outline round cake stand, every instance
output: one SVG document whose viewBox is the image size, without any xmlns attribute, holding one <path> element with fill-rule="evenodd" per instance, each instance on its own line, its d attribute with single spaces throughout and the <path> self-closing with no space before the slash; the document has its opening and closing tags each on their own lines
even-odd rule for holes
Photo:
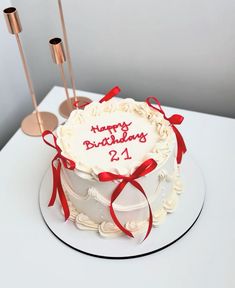
<svg viewBox="0 0 235 288">
<path fill-rule="evenodd" d="M 190 155 L 186 155 L 181 166 L 181 175 L 184 186 L 184 190 L 180 196 L 175 212 L 167 215 L 165 221 L 157 228 L 153 228 L 148 238 L 144 242 L 139 243 L 134 239 L 124 236 L 116 238 L 102 238 L 96 231 L 82 231 L 77 229 L 72 221 L 65 222 L 61 212 L 61 208 L 57 201 L 53 207 L 48 207 L 48 204 L 52 189 L 52 178 L 51 169 L 48 169 L 42 180 L 39 192 L 39 202 L 42 215 L 49 229 L 64 243 L 78 251 L 90 255 L 103 258 L 116 259 L 125 259 L 145 256 L 163 249 L 174 243 L 187 233 L 197 220 L 202 210 L 205 196 L 205 182 L 201 171 Z"/>
</svg>

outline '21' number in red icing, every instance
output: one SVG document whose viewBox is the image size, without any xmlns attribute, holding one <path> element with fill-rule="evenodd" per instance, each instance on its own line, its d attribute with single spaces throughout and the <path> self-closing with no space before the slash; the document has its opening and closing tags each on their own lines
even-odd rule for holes
<svg viewBox="0 0 235 288">
<path fill-rule="evenodd" d="M 110 152 L 109 150 L 109 154 L 111 157 L 111 162 L 115 161 L 119 161 L 120 159 L 117 155 L 117 151 L 115 150 L 111 150 Z M 125 148 L 121 154 L 121 156 L 125 156 L 124 160 L 129 160 L 133 158 L 129 156 L 129 153 L 127 148 Z"/>
</svg>

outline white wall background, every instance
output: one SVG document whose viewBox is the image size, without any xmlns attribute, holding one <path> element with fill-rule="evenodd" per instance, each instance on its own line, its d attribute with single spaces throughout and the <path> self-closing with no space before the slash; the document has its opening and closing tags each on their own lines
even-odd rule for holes
<svg viewBox="0 0 235 288">
<path fill-rule="evenodd" d="M 63 3 L 73 61 L 77 79 L 77 87 L 80 89 L 103 93 L 115 85 L 119 85 L 122 89 L 122 96 L 143 99 L 149 95 L 157 95 L 164 104 L 193 110 L 222 115 L 235 118 L 235 0 L 98 0 L 64 0 Z M 56 0 L 12 0 L 12 4 L 18 8 L 24 30 L 21 34 L 38 96 L 41 100 L 54 84 L 61 84 L 57 68 L 51 61 L 48 45 L 48 39 L 55 36 L 61 36 L 60 25 Z M 31 106 L 26 94 L 20 98 L 17 91 L 15 95 L 15 101 L 7 115 L 14 115 L 17 110 L 17 117 Z M 11 61 L 13 66 L 18 70 L 20 64 L 14 52 L 7 50 L 7 57 L 0 56 L 4 62 Z M 16 79 L 24 81 L 21 76 L 17 76 L 15 70 L 11 70 L 11 81 L 17 82 L 11 85 L 22 87 L 22 83 Z M 13 45 L 12 40 L 8 34 L 1 42 L 0 48 L 3 55 L 2 45 Z M 20 106 L 16 103 L 19 99 L 24 104 Z M 5 81 L 9 81 L 9 77 L 5 74 Z M 1 95 L 5 91 L 0 87 Z"/>
<path fill-rule="evenodd" d="M 14 37 L 8 33 L 2 14 L 0 16 L 0 149 L 7 140 L 15 131 L 17 129 L 22 118 L 30 109 L 30 98 L 28 95 L 25 79 L 22 74 L 23 70 L 22 66 L 19 60 L 19 55 Z M 10 0 L 0 0 L 0 10 L 2 10 L 10 5 Z"/>
</svg>

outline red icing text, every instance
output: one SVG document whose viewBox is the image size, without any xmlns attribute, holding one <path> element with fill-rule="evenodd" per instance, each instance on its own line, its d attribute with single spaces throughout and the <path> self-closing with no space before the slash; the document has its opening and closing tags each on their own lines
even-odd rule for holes
<svg viewBox="0 0 235 288">
<path fill-rule="evenodd" d="M 110 131 L 108 132 L 111 134 L 116 133 L 118 128 L 120 128 L 123 132 L 124 130 L 124 132 L 129 130 L 129 126 L 133 123 L 131 121 L 128 125 L 126 122 L 121 122 L 123 123 L 113 124 L 115 125 L 110 125 L 99 127 L 98 125 L 94 126 L 91 127 L 91 131 L 95 133 L 98 132 Z"/>
<path fill-rule="evenodd" d="M 109 150 L 109 154 L 111 157 L 111 162 L 116 161 L 118 161 L 120 158 L 115 155 L 117 155 L 117 151 L 115 150 L 111 150 L 110 152 Z"/>
<path fill-rule="evenodd" d="M 133 158 L 129 156 L 128 150 L 126 147 L 123 152 L 122 151 L 121 155 L 125 155 L 127 156 L 123 159 L 125 160 L 129 160 Z"/>
<path fill-rule="evenodd" d="M 134 135 L 128 135 L 127 132 L 123 132 L 122 136 L 120 138 L 116 138 L 116 136 L 114 135 L 109 136 L 111 137 L 104 137 L 103 140 L 98 142 L 94 141 L 87 140 L 83 142 L 83 146 L 84 144 L 86 146 L 86 150 L 91 150 L 89 149 L 95 148 L 107 146 L 112 146 L 110 145 L 125 143 L 130 141 L 137 140 L 141 143 L 145 143 L 147 140 L 146 135 L 147 137 L 148 133 L 141 132 Z"/>
<path fill-rule="evenodd" d="M 120 159 L 117 155 L 118 152 L 115 150 L 111 150 L 110 152 L 109 150 L 109 154 L 111 157 L 111 162 L 116 161 L 118 161 Z M 125 155 L 127 156 L 123 159 L 125 160 L 129 160 L 133 158 L 129 156 L 129 153 L 127 148 L 125 148 L 121 154 L 122 155 L 120 156 Z"/>
<path fill-rule="evenodd" d="M 92 124 L 90 132 L 91 131 L 96 134 L 97 133 L 106 132 L 106 136 L 108 131 L 108 136 L 103 138 L 102 140 L 85 140 L 83 143 L 84 147 L 85 145 L 86 150 L 90 150 L 90 149 L 108 146 L 111 146 L 117 144 L 121 144 L 126 143 L 132 141 L 137 141 L 141 143 L 145 143 L 147 141 L 147 137 L 148 133 L 140 132 L 135 134 L 131 134 L 129 130 L 129 128 L 133 122 L 127 123 L 124 121 L 113 125 L 101 126 L 97 125 L 93 125 Z M 125 160 L 129 160 L 133 158 L 129 155 L 129 153 L 128 148 L 125 148 L 122 152 L 118 153 L 115 149 L 109 151 L 110 159 L 111 162 L 115 161 L 119 161 L 121 159 Z M 120 132 L 117 134 L 115 133 Z"/>
</svg>

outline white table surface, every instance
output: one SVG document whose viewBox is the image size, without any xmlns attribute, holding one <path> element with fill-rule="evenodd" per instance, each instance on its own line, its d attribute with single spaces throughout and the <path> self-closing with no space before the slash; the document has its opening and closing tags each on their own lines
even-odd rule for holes
<svg viewBox="0 0 235 288">
<path fill-rule="evenodd" d="M 42 177 L 49 165 L 54 151 L 42 143 L 42 139 L 26 136 L 19 129 L 0 153 L 0 287 L 35 287 L 120 287 L 173 287 L 186 288 L 196 287 L 235 287 L 235 221 L 235 120 L 226 118 L 178 109 L 166 108 L 167 116 L 177 112 L 185 115 L 185 120 L 180 128 L 187 144 L 188 150 L 201 168 L 205 176 L 207 189 L 205 206 L 199 219 L 190 231 L 181 239 L 166 249 L 146 257 L 127 260 L 108 260 L 96 258 L 82 254 L 68 247 L 57 239 L 49 230 L 45 224 L 40 213 L 38 202 L 38 195 L 39 187 Z M 41 104 L 40 109 L 54 112 L 58 115 L 57 106 L 65 98 L 63 89 L 55 86 Z M 83 92 L 79 94 L 99 100 L 101 96 L 93 93 Z M 59 116 L 60 123 L 65 120 Z"/>
</svg>

